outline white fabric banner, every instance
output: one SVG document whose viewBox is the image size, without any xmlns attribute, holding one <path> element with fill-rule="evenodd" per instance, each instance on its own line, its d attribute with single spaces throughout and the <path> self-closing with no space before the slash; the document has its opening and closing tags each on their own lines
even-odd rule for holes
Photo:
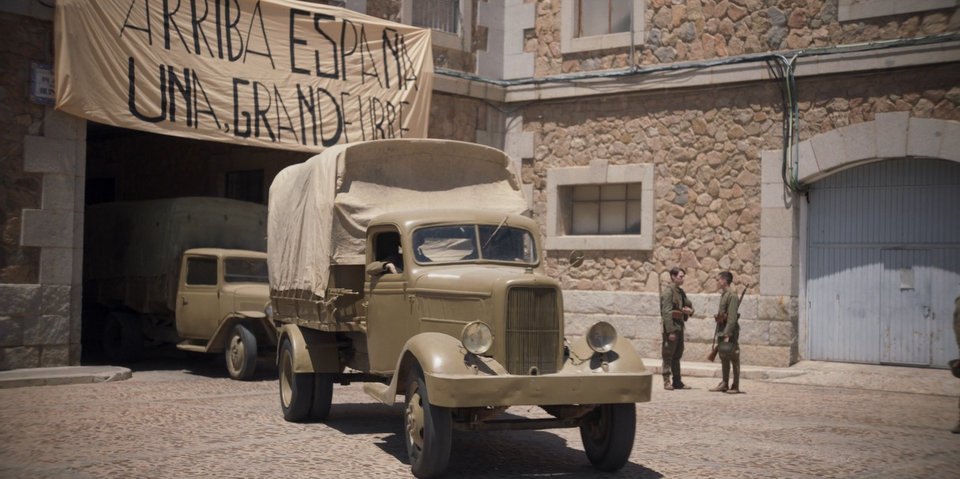
<svg viewBox="0 0 960 479">
<path fill-rule="evenodd" d="M 163 134 L 257 146 L 319 152 L 328 146 L 389 138 L 426 138 L 427 134 L 433 71 L 430 30 L 386 21 L 344 9 L 290 0 L 57 0 L 55 18 L 55 61 L 57 108 L 71 114 L 102 123 Z"/>
</svg>

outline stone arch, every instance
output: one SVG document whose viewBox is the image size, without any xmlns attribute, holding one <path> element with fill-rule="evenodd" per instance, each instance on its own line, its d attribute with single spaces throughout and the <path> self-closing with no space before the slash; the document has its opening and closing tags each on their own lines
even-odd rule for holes
<svg viewBox="0 0 960 479">
<path fill-rule="evenodd" d="M 937 158 L 960 162 L 960 122 L 939 119 L 911 118 L 907 112 L 877 114 L 875 120 L 851 125 L 820 134 L 798 144 L 799 168 L 799 180 L 804 183 L 810 183 L 841 170 L 872 161 L 892 158 L 919 157 Z"/>
</svg>

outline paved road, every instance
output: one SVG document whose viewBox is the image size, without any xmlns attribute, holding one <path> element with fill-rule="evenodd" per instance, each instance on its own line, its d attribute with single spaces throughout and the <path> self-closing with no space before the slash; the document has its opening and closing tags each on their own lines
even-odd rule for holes
<svg viewBox="0 0 960 479">
<path fill-rule="evenodd" d="M 279 408 L 275 371 L 268 371 L 260 381 L 238 382 L 227 379 L 219 361 L 174 361 L 144 365 L 130 380 L 113 383 L 36 387 L 0 390 L 0 477 L 152 477 L 410 477 L 401 436 L 401 408 L 380 405 L 365 397 L 360 384 L 335 388 L 335 402 L 328 423 L 294 424 L 283 422 Z M 742 385 L 747 394 L 733 396 L 707 392 L 715 379 L 687 378 L 692 390 L 668 392 L 656 389 L 651 403 L 638 405 L 638 431 L 631 462 L 617 474 L 595 474 L 586 461 L 577 430 L 455 433 L 449 477 L 595 477 L 599 478 L 718 477 L 960 477 L 960 436 L 948 432 L 957 420 L 957 397 L 881 392 L 747 381 Z M 538 416 L 538 411 L 515 408 L 511 412 Z"/>
</svg>

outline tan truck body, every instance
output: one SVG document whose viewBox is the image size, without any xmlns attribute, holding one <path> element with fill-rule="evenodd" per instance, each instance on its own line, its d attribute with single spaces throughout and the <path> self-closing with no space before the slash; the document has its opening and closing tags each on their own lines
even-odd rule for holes
<svg viewBox="0 0 960 479">
<path fill-rule="evenodd" d="M 265 247 L 266 209 L 263 205 L 220 198 L 176 198 L 172 199 L 93 205 L 87 209 L 84 302 L 97 305 L 102 319 L 102 337 L 104 351 L 112 361 L 129 361 L 138 359 L 145 344 L 176 343 L 179 348 L 195 352 L 224 353 L 228 371 L 236 380 L 253 377 L 258 350 L 272 350 L 276 344 L 276 332 L 265 311 L 269 303 Z"/>
<path fill-rule="evenodd" d="M 414 474 L 421 478 L 443 474 L 449 455 L 449 430 L 466 430 L 580 427 L 590 461 L 601 470 L 616 470 L 625 463 L 632 447 L 636 403 L 650 401 L 651 375 L 630 343 L 607 334 L 606 350 L 588 344 L 588 337 L 605 337 L 597 333 L 568 342 L 564 335 L 563 304 L 560 283 L 545 275 L 538 223 L 519 214 L 527 208 L 510 159 L 497 149 L 445 140 L 390 140 L 330 149 L 278 178 L 271 188 L 268 258 L 270 263 L 273 312 L 278 327 L 281 406 L 287 420 L 322 419 L 329 413 L 333 383 L 366 382 L 364 391 L 385 404 L 394 404 L 397 395 L 405 395 L 406 442 Z M 329 199 L 315 203 L 332 207 L 329 231 L 287 224 L 285 218 L 308 217 L 306 213 L 290 214 L 285 197 L 310 198 L 311 191 L 290 195 L 291 184 L 321 185 Z M 319 235 L 331 239 L 325 266 L 296 262 L 301 274 L 292 275 L 282 267 L 315 239 L 290 238 L 297 235 Z M 338 202 L 340 192 L 351 192 L 355 203 L 364 189 L 376 195 L 363 204 L 376 213 L 361 219 L 349 216 L 355 209 Z M 500 415 L 507 407 L 540 405 L 552 418 L 519 420 Z M 354 227 L 351 235 L 336 234 L 345 224 Z M 321 171 L 329 178 L 302 180 Z M 398 180 L 394 166 L 408 178 Z M 604 322 L 597 331 L 613 330 Z M 316 271 L 328 271 L 317 281 Z"/>
</svg>

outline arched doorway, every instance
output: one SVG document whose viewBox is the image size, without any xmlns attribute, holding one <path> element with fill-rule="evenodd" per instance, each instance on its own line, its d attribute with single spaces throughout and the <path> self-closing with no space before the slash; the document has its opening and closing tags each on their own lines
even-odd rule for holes
<svg viewBox="0 0 960 479">
<path fill-rule="evenodd" d="M 906 364 L 941 367 L 958 355 L 952 324 L 954 300 L 960 293 L 960 164 L 946 160 L 906 158 L 873 162 L 842 171 L 812 183 L 807 210 L 805 289 L 810 359 L 872 363 Z"/>
</svg>

